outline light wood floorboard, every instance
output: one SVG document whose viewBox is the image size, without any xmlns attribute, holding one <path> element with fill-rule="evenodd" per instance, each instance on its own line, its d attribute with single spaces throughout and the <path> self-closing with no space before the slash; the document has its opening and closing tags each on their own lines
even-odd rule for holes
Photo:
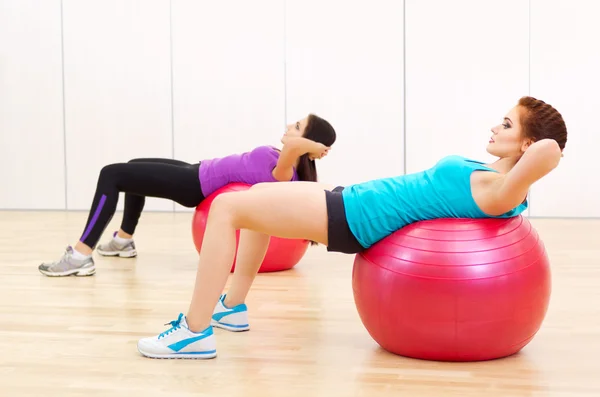
<svg viewBox="0 0 600 397">
<path fill-rule="evenodd" d="M 73 244 L 80 235 L 87 215 L 81 212 L 0 212 L 0 396 L 131 396 L 314 396 L 468 396 L 487 397 L 532 396 L 557 397 L 600 396 L 600 220 L 555 220 L 531 219 L 546 245 L 552 264 L 553 286 L 550 307 L 542 327 L 531 343 L 517 355 L 505 359 L 474 363 L 451 363 L 429 362 L 395 356 L 379 348 L 366 331 L 357 315 L 351 289 L 352 256 L 327 253 L 322 247 L 311 248 L 298 266 L 287 272 L 259 275 L 248 301 L 252 331 L 238 334 L 216 329 L 219 356 L 213 360 L 153 360 L 141 357 L 136 348 L 137 339 L 165 331 L 165 324 L 187 310 L 195 275 L 197 259 L 190 232 L 191 213 L 144 213 L 136 237 L 139 255 L 136 259 L 103 258 L 96 255 L 97 275 L 86 278 L 47 278 L 36 271 L 40 261 L 58 258 L 66 245 Z M 121 213 L 116 214 L 102 241 L 119 226 Z"/>
</svg>

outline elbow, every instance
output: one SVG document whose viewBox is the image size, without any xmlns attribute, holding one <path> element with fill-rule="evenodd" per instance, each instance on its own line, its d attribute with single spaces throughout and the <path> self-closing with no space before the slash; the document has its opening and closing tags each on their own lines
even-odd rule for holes
<svg viewBox="0 0 600 397">
<path fill-rule="evenodd" d="M 295 158 L 299 157 L 301 152 L 301 144 L 300 140 L 296 139 L 291 139 L 286 142 L 286 143 L 283 150 L 287 149 L 287 153 L 288 153 Z"/>
<path fill-rule="evenodd" d="M 548 139 L 543 139 L 538 142 L 542 147 L 543 145 L 544 150 L 554 153 L 561 153 L 561 150 L 559 145 L 556 140 L 547 138 Z"/>
<path fill-rule="evenodd" d="M 547 167 L 551 170 L 557 167 L 559 163 L 562 156 L 562 151 L 556 140 L 552 139 L 544 139 L 537 142 L 538 150 L 540 157 L 544 159 Z"/>
<path fill-rule="evenodd" d="M 551 162 L 552 169 L 556 168 L 560 162 L 560 160 L 562 156 L 562 151 L 559 145 L 555 140 L 551 139 L 549 139 L 547 144 L 548 148 L 547 147 L 549 161 Z"/>
</svg>

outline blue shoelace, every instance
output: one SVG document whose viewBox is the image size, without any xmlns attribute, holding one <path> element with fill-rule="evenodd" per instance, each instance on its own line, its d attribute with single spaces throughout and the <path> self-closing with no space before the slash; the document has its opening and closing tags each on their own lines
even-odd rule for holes
<svg viewBox="0 0 600 397">
<path fill-rule="evenodd" d="M 181 322 L 183 318 L 183 313 L 180 313 L 178 319 L 165 324 L 163 325 L 171 325 L 171 328 L 164 332 L 160 334 L 159 333 L 158 339 L 159 339 L 166 336 L 172 332 L 173 332 L 181 327 Z"/>
</svg>

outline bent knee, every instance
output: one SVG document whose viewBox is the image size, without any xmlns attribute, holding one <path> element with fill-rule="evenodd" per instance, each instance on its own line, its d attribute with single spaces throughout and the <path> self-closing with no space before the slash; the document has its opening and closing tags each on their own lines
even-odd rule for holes
<svg viewBox="0 0 600 397">
<path fill-rule="evenodd" d="M 240 218 L 240 207 L 239 203 L 240 197 L 243 199 L 244 192 L 227 192 L 218 195 L 211 203 L 208 218 L 215 218 L 222 222 L 229 222 L 233 224 L 237 224 L 237 222 Z"/>
<path fill-rule="evenodd" d="M 237 195 L 244 192 L 224 192 L 215 197 L 210 207 L 210 213 L 216 212 L 223 213 L 233 213 L 236 209 Z"/>
<path fill-rule="evenodd" d="M 101 170 L 99 175 L 99 179 L 110 179 L 114 178 L 117 174 L 121 165 L 122 164 L 116 163 L 115 164 L 111 164 L 104 166 Z"/>
</svg>

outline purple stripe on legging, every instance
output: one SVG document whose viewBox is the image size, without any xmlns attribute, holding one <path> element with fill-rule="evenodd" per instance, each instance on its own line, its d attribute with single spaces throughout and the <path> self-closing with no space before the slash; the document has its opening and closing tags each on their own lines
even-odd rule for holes
<svg viewBox="0 0 600 397">
<path fill-rule="evenodd" d="M 90 233 L 94 226 L 106 201 L 106 196 L 102 195 L 100 202 L 85 232 L 80 241 L 84 242 Z"/>
</svg>

